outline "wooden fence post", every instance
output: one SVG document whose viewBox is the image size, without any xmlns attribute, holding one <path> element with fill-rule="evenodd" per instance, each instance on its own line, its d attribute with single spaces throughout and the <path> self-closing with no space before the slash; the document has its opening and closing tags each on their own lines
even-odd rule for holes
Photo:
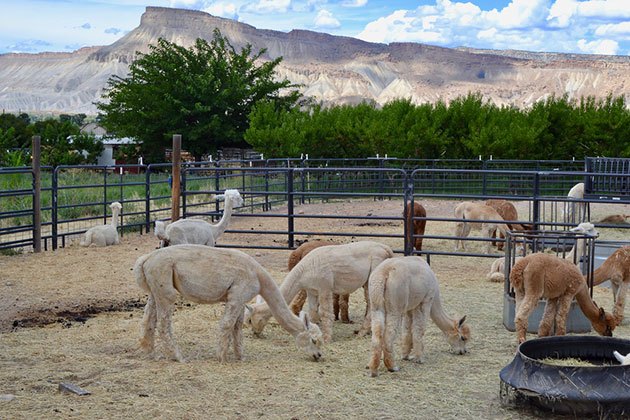
<svg viewBox="0 0 630 420">
<path fill-rule="evenodd" d="M 172 207 L 171 222 L 174 222 L 178 220 L 180 215 L 180 192 L 181 194 L 180 180 L 181 147 L 181 135 L 175 133 L 173 136 L 172 161 Z"/>
<path fill-rule="evenodd" d="M 41 252 L 41 140 L 40 136 L 32 136 L 32 149 L 31 153 L 32 159 L 33 183 L 33 246 L 34 252 Z"/>
</svg>

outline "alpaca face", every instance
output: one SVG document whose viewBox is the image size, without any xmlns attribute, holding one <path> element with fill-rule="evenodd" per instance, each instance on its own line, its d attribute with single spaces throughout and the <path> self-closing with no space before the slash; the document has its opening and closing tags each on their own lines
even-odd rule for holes
<svg viewBox="0 0 630 420">
<path fill-rule="evenodd" d="M 613 337 L 613 331 L 617 324 L 615 317 L 611 314 L 604 311 L 603 308 L 600 308 L 600 322 L 595 322 L 592 324 L 594 328 L 600 335 L 604 336 Z"/>
<path fill-rule="evenodd" d="M 262 312 L 259 307 L 255 306 L 253 307 L 246 307 L 245 311 L 244 324 L 250 326 L 253 332 L 256 336 L 260 335 L 264 329 L 268 320 L 268 318 Z"/>
<path fill-rule="evenodd" d="M 297 347 L 313 358 L 315 361 L 319 361 L 322 356 L 322 352 L 321 348 L 323 344 L 322 333 L 317 324 L 309 323 L 307 329 L 296 336 L 296 343 Z"/>
<path fill-rule="evenodd" d="M 469 326 L 465 322 L 465 317 L 464 317 L 456 323 L 455 328 L 447 336 L 447 340 L 451 347 L 452 351 L 458 354 L 462 355 L 468 352 L 466 346 L 470 339 L 471 335 Z"/>
</svg>

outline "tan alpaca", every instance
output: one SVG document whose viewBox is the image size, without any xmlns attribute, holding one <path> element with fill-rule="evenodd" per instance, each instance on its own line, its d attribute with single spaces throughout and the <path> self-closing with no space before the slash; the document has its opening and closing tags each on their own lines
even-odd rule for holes
<svg viewBox="0 0 630 420">
<path fill-rule="evenodd" d="M 424 351 L 423 338 L 426 328 L 427 319 L 430 317 L 433 321 L 444 333 L 448 342 L 455 353 L 462 354 L 467 352 L 466 345 L 470 338 L 470 328 L 465 322 L 465 316 L 460 319 L 450 317 L 443 309 L 440 294 L 438 280 L 427 263 L 419 256 L 409 256 L 389 259 L 380 264 L 369 277 L 369 287 L 372 333 L 372 351 L 368 366 L 372 377 L 376 377 L 382 356 L 385 367 L 390 371 L 398 371 L 399 367 L 395 364 L 393 351 L 395 342 L 404 321 L 405 332 L 402 344 L 402 359 L 422 363 Z"/>
<path fill-rule="evenodd" d="M 509 230 L 516 231 L 532 231 L 534 225 L 515 222 L 518 221 L 518 214 L 514 205 L 510 201 L 499 199 L 490 199 L 485 201 L 485 205 L 489 206 L 495 209 L 500 216 L 505 220 Z M 496 243 L 493 241 L 492 245 L 496 245 L 498 250 L 503 250 L 504 246 L 503 242 Z M 493 231 L 492 238 L 496 238 L 496 231 Z M 501 232 L 499 235 L 501 239 L 506 238 Z"/>
<path fill-rule="evenodd" d="M 630 215 L 618 214 L 614 215 L 610 215 L 605 217 L 598 222 L 598 223 L 609 224 L 628 224 L 627 219 L 630 219 Z"/>
<path fill-rule="evenodd" d="M 330 342 L 332 338 L 333 312 L 333 294 L 349 294 L 363 286 L 367 302 L 368 296 L 367 284 L 370 273 L 384 260 L 393 257 L 393 252 L 389 246 L 374 241 L 362 241 L 340 245 L 324 246 L 314 249 L 301 260 L 286 277 L 280 286 L 280 290 L 286 301 L 291 302 L 301 289 L 307 290 L 309 306 L 309 314 L 313 320 L 319 318 L 325 343 Z M 246 314 L 246 320 L 256 335 L 260 334 L 272 315 L 266 303 L 253 305 L 253 309 Z M 360 336 L 368 333 L 370 329 L 369 311 L 359 332 Z"/>
<path fill-rule="evenodd" d="M 407 225 L 409 229 L 408 239 L 413 240 L 413 246 L 416 251 L 421 251 L 423 239 L 421 235 L 425 235 L 426 219 L 414 220 L 414 218 L 419 217 L 426 218 L 427 214 L 425 208 L 421 204 L 414 200 L 413 207 L 413 212 L 411 212 L 411 202 L 407 203 L 403 216 L 406 217 Z M 411 233 L 413 230 L 413 236 Z"/>
<path fill-rule="evenodd" d="M 486 238 L 491 238 L 493 233 L 498 229 L 505 236 L 508 229 L 507 224 L 500 222 L 504 220 L 495 209 L 484 204 L 469 202 L 464 202 L 455 207 L 455 218 L 464 219 L 456 223 L 455 234 L 456 238 L 455 247 L 456 251 L 460 249 L 465 250 L 465 241 L 462 239 L 468 237 L 471 230 L 477 230 L 481 231 L 482 236 Z M 485 253 L 489 255 L 491 247 L 491 242 L 487 241 L 484 246 Z"/>
<path fill-rule="evenodd" d="M 625 246 L 618 249 L 606 259 L 602 265 L 593 272 L 593 285 L 598 285 L 610 279 L 614 302 L 613 314 L 615 318 L 617 325 L 621 324 L 624 317 L 625 300 L 628 288 L 630 284 L 630 246 Z"/>
<path fill-rule="evenodd" d="M 94 226 L 85 232 L 83 240 L 81 240 L 79 244 L 86 247 L 91 246 L 101 247 L 119 244 L 120 241 L 117 229 L 118 227 L 118 219 L 122 206 L 119 202 L 114 202 L 109 205 L 112 211 L 111 223 L 106 225 Z"/>
<path fill-rule="evenodd" d="M 179 295 L 190 301 L 207 304 L 221 302 L 225 303 L 224 313 L 219 325 L 220 334 L 217 355 L 220 362 L 226 362 L 230 342 L 232 342 L 236 359 L 242 359 L 242 327 L 244 307 L 258 292 L 267 301 L 270 310 L 283 328 L 296 338 L 297 347 L 318 361 L 321 356 L 321 332 L 317 325 L 310 323 L 306 314 L 301 318 L 296 317 L 289 309 L 274 281 L 264 268 L 250 256 L 238 250 L 209 247 L 204 245 L 176 245 L 156 250 L 137 259 L 133 270 L 138 285 L 149 294 L 142 323 L 143 334 L 139 347 L 150 353 L 154 351 L 155 333 L 156 329 L 165 347 L 165 351 L 168 356 L 182 362 L 183 358 L 179 349 L 172 336 L 172 314 Z"/>
<path fill-rule="evenodd" d="M 550 335 L 555 322 L 556 335 L 566 335 L 566 320 L 571 303 L 574 297 L 583 313 L 590 321 L 595 330 L 601 335 L 611 336 L 616 324 L 613 315 L 605 312 L 603 308 L 599 308 L 592 300 L 585 280 L 577 266 L 569 261 L 549 254 L 535 253 L 522 258 L 512 268 L 510 274 L 510 282 L 514 289 L 516 303 L 515 326 L 518 342 L 525 342 L 529 316 L 542 297 L 548 300 L 540 323 L 538 333 L 539 337 Z"/>
<path fill-rule="evenodd" d="M 287 265 L 289 271 L 291 271 L 304 256 L 314 249 L 322 246 L 333 245 L 337 245 L 337 243 L 330 241 L 314 241 L 302 243 L 299 247 L 292 251 L 289 257 Z M 333 294 L 333 309 L 335 320 L 340 320 L 344 323 L 351 323 L 348 312 L 349 308 L 349 295 L 343 295 Z M 305 290 L 301 290 L 291 303 L 290 307 L 293 313 L 298 315 L 302 309 L 307 297 L 307 294 Z"/>
</svg>

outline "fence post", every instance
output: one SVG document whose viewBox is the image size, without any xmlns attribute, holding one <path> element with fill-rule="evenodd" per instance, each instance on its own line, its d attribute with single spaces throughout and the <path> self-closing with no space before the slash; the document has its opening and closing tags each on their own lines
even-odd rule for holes
<svg viewBox="0 0 630 420">
<path fill-rule="evenodd" d="M 539 197 L 540 191 L 540 172 L 536 172 L 534 178 L 533 204 L 533 210 L 532 219 L 533 217 L 534 230 L 539 230 L 540 206 L 540 201 Z"/>
<path fill-rule="evenodd" d="M 52 226 L 52 249 L 56 251 L 58 244 L 58 171 L 58 167 L 53 168 L 52 185 L 52 208 L 51 212 Z"/>
<path fill-rule="evenodd" d="M 180 184 L 180 172 L 181 150 L 181 135 L 175 133 L 173 136 L 172 161 L 172 204 L 171 221 L 174 222 L 179 219 L 180 211 L 180 195 L 181 191 Z"/>
<path fill-rule="evenodd" d="M 32 136 L 32 150 L 31 154 L 32 158 L 33 184 L 33 246 L 34 252 L 41 252 L 41 140 L 40 136 Z"/>
<path fill-rule="evenodd" d="M 150 209 L 151 203 L 151 166 L 147 164 L 145 172 L 145 229 L 148 234 L 151 228 L 151 213 Z"/>
<path fill-rule="evenodd" d="M 288 224 L 288 247 L 291 249 L 294 245 L 294 214 L 293 191 L 293 179 L 294 169 L 288 168 L 286 173 L 287 175 L 287 180 L 286 185 L 288 204 L 287 202 Z"/>
</svg>

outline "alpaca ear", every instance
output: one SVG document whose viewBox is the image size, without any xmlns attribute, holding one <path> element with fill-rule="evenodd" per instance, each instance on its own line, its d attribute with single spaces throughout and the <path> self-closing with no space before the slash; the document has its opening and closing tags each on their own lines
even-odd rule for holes
<svg viewBox="0 0 630 420">
<path fill-rule="evenodd" d="M 260 304 L 264 303 L 264 300 L 261 295 L 257 295 L 256 300 L 256 304 Z"/>
<path fill-rule="evenodd" d="M 308 329 L 310 328 L 310 323 L 309 318 L 306 312 L 302 311 L 300 313 L 300 319 L 304 324 L 307 330 Z"/>
<path fill-rule="evenodd" d="M 605 321 L 606 319 L 606 314 L 604 308 L 600 307 L 599 310 L 599 314 L 600 320 Z"/>
<path fill-rule="evenodd" d="M 247 304 L 245 304 L 245 308 L 246 316 L 251 316 L 251 313 L 252 315 L 254 309 L 253 308 L 251 305 Z"/>
<path fill-rule="evenodd" d="M 466 316 L 464 316 L 459 320 L 458 324 L 458 328 L 461 328 L 465 322 L 466 318 Z"/>
</svg>

